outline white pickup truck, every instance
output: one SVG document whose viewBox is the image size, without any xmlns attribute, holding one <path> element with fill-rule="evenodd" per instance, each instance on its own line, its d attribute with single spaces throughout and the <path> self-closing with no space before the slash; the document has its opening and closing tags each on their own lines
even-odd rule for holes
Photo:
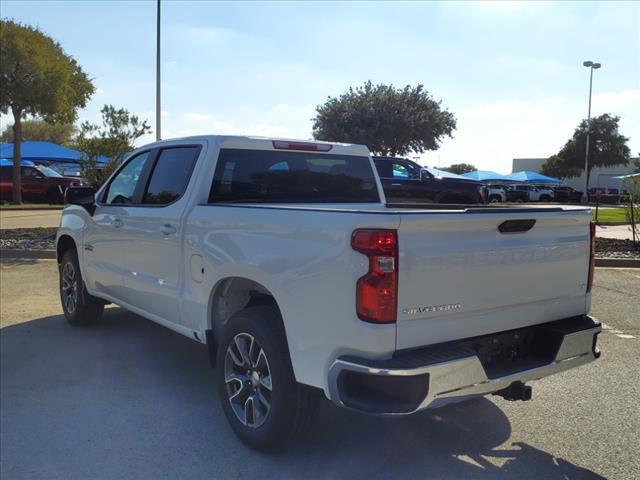
<svg viewBox="0 0 640 480">
<path fill-rule="evenodd" d="M 234 431 L 247 445 L 264 450 L 279 448 L 310 416 L 316 399 L 324 396 L 339 406 L 375 414 L 406 414 L 494 392 L 512 401 L 531 398 L 528 382 L 590 362 L 599 356 L 595 340 L 602 327 L 589 316 L 593 270 L 593 230 L 588 209 L 564 207 L 508 207 L 387 204 L 368 150 L 365 146 L 230 136 L 200 136 L 151 144 L 133 152 L 97 193 L 87 187 L 69 187 L 57 239 L 61 299 L 66 319 L 75 326 L 97 322 L 106 303 L 113 303 L 207 345 L 212 363 L 217 366 L 216 381 L 223 409 Z"/>
</svg>

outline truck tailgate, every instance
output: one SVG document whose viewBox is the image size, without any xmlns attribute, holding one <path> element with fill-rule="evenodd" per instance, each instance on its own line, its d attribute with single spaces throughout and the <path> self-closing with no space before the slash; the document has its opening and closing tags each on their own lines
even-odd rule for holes
<svg viewBox="0 0 640 480">
<path fill-rule="evenodd" d="M 404 349 L 523 327 L 585 313 L 588 308 L 587 284 L 590 246 L 589 230 L 590 212 L 585 209 L 544 209 L 540 208 L 468 212 L 410 212 L 402 213 L 398 235 L 399 239 L 397 349 Z M 499 231 L 499 226 L 509 220 L 507 226 L 526 231 L 512 233 Z M 528 231 L 526 220 L 536 220 Z"/>
</svg>

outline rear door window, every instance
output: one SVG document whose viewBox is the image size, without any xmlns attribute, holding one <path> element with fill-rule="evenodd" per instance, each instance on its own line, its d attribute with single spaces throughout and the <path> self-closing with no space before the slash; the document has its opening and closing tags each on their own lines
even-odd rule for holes
<svg viewBox="0 0 640 480">
<path fill-rule="evenodd" d="M 165 205 L 173 202 L 182 196 L 185 191 L 191 175 L 200 147 L 194 146 L 182 147 L 168 148 L 161 150 L 158 157 L 150 177 L 149 184 L 144 194 L 142 203 L 149 204 Z"/>
<path fill-rule="evenodd" d="M 372 168 L 368 157 L 300 152 L 290 152 L 259 150 L 221 149 L 210 195 L 210 202 L 300 203 L 379 203 L 379 198 Z"/>
</svg>

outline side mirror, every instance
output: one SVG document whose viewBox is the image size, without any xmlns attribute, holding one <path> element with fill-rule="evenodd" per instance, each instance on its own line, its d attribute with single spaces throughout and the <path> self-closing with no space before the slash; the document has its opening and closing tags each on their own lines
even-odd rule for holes
<svg viewBox="0 0 640 480">
<path fill-rule="evenodd" d="M 64 199 L 65 204 L 78 205 L 83 207 L 92 214 L 95 210 L 95 195 L 96 191 L 93 187 L 83 186 L 77 187 L 69 187 L 65 190 Z"/>
</svg>

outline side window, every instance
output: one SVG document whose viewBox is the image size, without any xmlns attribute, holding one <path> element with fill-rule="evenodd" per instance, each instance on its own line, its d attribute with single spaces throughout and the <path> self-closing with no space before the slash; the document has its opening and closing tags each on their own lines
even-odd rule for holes
<svg viewBox="0 0 640 480">
<path fill-rule="evenodd" d="M 24 178 L 34 179 L 43 177 L 43 175 L 34 168 L 32 167 L 21 167 L 21 176 Z"/>
<path fill-rule="evenodd" d="M 156 204 L 165 205 L 173 202 L 182 196 L 185 191 L 198 154 L 199 147 L 184 147 L 168 148 L 161 150 L 150 178 L 149 184 L 143 198 L 143 204 Z"/>
<path fill-rule="evenodd" d="M 131 204 L 134 200 L 134 194 L 141 175 L 149 158 L 150 152 L 145 152 L 130 160 L 124 168 L 114 177 L 109 186 L 106 195 L 105 203 L 110 204 Z"/>
<path fill-rule="evenodd" d="M 400 163 L 393 163 L 393 178 L 396 179 L 408 179 L 410 178 L 409 171 L 406 166 Z"/>
</svg>

